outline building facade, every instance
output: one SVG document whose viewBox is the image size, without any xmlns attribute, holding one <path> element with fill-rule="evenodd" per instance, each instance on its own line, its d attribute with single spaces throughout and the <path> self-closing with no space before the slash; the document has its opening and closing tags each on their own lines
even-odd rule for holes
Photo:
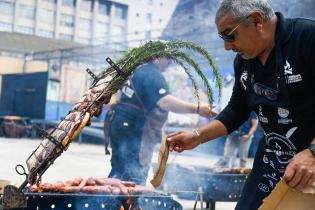
<svg viewBox="0 0 315 210">
<path fill-rule="evenodd" d="M 44 118 L 57 120 L 63 117 L 89 86 L 89 79 L 87 73 L 83 70 L 88 67 L 94 70 L 101 70 L 95 63 L 101 63 L 102 67 L 106 64 L 105 57 L 110 56 L 114 61 L 121 51 L 137 45 L 143 41 L 158 38 L 167 24 L 179 0 L 54 0 L 0 0 L 0 106 L 9 102 L 11 109 L 17 103 L 22 100 L 24 96 L 11 98 L 6 95 L 16 95 L 14 90 L 19 89 L 20 95 L 27 95 L 29 89 L 34 89 L 33 84 L 28 82 L 23 82 L 27 86 L 11 88 L 13 92 L 5 95 L 1 88 L 5 89 L 8 82 L 1 84 L 1 74 L 8 74 L 2 78 L 13 76 L 19 77 L 21 73 L 26 73 L 23 78 L 29 77 L 40 72 L 45 74 L 46 80 L 45 91 L 46 97 Z M 8 114 L 25 115 L 12 110 L 6 109 Z M 26 116 L 32 117 L 31 106 Z M 31 98 L 38 93 L 33 92 L 28 94 Z"/>
<path fill-rule="evenodd" d="M 14 32 L 45 37 L 77 42 L 85 44 L 98 44 L 110 42 L 117 42 L 126 41 L 129 39 L 135 40 L 144 39 L 148 39 L 154 36 L 159 36 L 162 30 L 166 25 L 178 1 L 179 0 L 115 0 L 111 1 L 107 0 L 14 0 L 0 0 L 0 31 Z M 158 31 L 153 34 L 154 30 Z"/>
</svg>

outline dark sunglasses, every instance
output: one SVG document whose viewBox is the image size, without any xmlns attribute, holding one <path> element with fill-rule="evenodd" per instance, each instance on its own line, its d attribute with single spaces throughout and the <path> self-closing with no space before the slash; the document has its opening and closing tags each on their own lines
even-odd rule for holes
<svg viewBox="0 0 315 210">
<path fill-rule="evenodd" d="M 275 100 L 279 97 L 277 97 L 278 93 L 278 90 L 275 90 L 271 88 L 266 86 L 259 83 L 254 83 L 253 86 L 254 91 L 257 95 L 261 95 L 264 94 L 267 99 L 270 100 L 274 101 Z"/>
<path fill-rule="evenodd" d="M 218 34 L 220 38 L 221 38 L 225 41 L 230 42 L 234 42 L 235 40 L 235 34 L 232 33 L 240 26 L 242 22 L 240 23 L 227 34 L 223 33 L 220 33 Z"/>
<path fill-rule="evenodd" d="M 250 15 L 248 16 L 235 27 L 228 33 L 227 34 L 223 33 L 218 33 L 219 37 L 225 41 L 230 42 L 234 42 L 235 40 L 235 34 L 232 33 L 242 24 L 242 22 L 250 17 Z"/>
</svg>

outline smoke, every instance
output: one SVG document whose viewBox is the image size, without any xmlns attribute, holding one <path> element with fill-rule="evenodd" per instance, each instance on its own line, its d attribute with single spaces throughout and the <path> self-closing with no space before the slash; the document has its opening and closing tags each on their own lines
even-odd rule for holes
<svg viewBox="0 0 315 210">
<path fill-rule="evenodd" d="M 168 164 L 166 172 L 160 189 L 166 188 L 168 192 L 175 194 L 182 199 L 192 200 L 196 200 L 196 197 L 201 195 L 204 201 L 237 201 L 240 197 L 243 186 L 248 175 L 242 174 L 228 174 L 228 172 L 225 174 L 217 174 L 214 170 L 209 167 L 195 167 L 189 166 L 189 167 L 177 164 Z"/>
</svg>

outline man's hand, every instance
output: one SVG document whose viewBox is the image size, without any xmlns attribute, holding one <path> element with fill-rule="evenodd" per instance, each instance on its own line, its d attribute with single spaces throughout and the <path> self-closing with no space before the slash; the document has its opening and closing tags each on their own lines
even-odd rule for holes
<svg viewBox="0 0 315 210">
<path fill-rule="evenodd" d="M 169 135 L 168 136 L 167 140 L 169 144 L 169 149 L 170 151 L 183 152 L 181 151 L 192 149 L 199 145 L 201 143 L 199 139 L 198 141 L 198 135 L 194 132 L 185 132 L 181 131 L 179 132 L 173 133 Z"/>
<path fill-rule="evenodd" d="M 284 176 L 290 186 L 298 190 L 301 190 L 307 186 L 312 184 L 315 180 L 315 159 L 313 155 L 309 149 L 305 149 L 294 156 L 286 168 Z"/>
<path fill-rule="evenodd" d="M 239 137 L 239 140 L 243 142 L 244 142 L 249 140 L 251 136 L 249 135 L 243 135 Z"/>
<path fill-rule="evenodd" d="M 211 117 L 218 115 L 218 112 L 214 111 L 208 104 L 201 104 L 199 107 L 198 114 L 201 116 L 210 118 Z"/>
</svg>

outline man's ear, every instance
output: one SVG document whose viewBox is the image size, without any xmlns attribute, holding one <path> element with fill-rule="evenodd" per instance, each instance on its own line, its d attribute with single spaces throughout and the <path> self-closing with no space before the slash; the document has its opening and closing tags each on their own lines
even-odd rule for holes
<svg viewBox="0 0 315 210">
<path fill-rule="evenodd" d="M 252 19 L 255 26 L 258 31 L 261 31 L 263 26 L 264 21 L 262 13 L 258 11 L 255 12 L 251 14 L 253 15 L 250 16 Z"/>
</svg>

